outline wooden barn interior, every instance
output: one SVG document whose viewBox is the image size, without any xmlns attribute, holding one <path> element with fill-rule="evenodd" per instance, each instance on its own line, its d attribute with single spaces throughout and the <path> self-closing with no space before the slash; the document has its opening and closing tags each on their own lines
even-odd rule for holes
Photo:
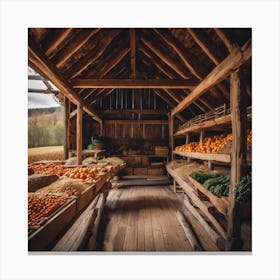
<svg viewBox="0 0 280 280">
<path fill-rule="evenodd" d="M 57 252 L 86 251 L 135 252 L 248 251 L 252 251 L 251 232 L 252 213 L 251 209 L 252 119 L 251 60 L 252 56 L 251 29 L 247 28 L 28 28 L 28 66 L 38 73 L 28 78 L 51 83 L 56 89 L 49 89 L 44 93 L 54 93 L 64 107 L 65 117 L 65 131 L 64 160 L 60 162 L 33 163 L 28 166 L 29 175 L 28 196 L 30 212 L 45 193 L 40 191 L 68 176 L 73 188 L 88 182 L 87 188 L 81 192 L 57 194 L 49 190 L 62 201 L 49 216 L 44 212 L 42 221 L 34 214 L 35 220 L 28 225 L 28 239 L 29 251 L 48 251 Z"/>
</svg>

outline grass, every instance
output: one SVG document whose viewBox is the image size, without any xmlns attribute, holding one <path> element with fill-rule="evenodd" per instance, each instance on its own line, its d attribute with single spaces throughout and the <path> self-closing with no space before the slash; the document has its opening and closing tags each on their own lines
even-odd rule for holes
<svg viewBox="0 0 280 280">
<path fill-rule="evenodd" d="M 50 146 L 46 147 L 28 148 L 28 163 L 31 163 L 42 160 L 63 160 L 64 154 L 64 150 L 63 146 Z"/>
</svg>

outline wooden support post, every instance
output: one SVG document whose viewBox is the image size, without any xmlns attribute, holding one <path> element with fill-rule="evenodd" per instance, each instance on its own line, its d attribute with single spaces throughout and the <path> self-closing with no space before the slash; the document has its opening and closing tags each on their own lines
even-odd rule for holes
<svg viewBox="0 0 280 280">
<path fill-rule="evenodd" d="M 64 98 L 64 116 L 65 132 L 64 149 L 64 159 L 66 159 L 69 157 L 69 153 L 70 135 L 70 107 L 71 103 L 67 97 L 65 95 Z"/>
<path fill-rule="evenodd" d="M 186 139 L 185 144 L 188 144 L 190 140 L 190 133 L 187 133 L 186 135 Z"/>
<path fill-rule="evenodd" d="M 202 128 L 200 131 L 200 139 L 199 137 L 200 142 L 202 142 L 205 136 L 205 132 Z"/>
<path fill-rule="evenodd" d="M 231 171 L 231 181 L 229 191 L 229 205 L 228 216 L 227 239 L 227 250 L 240 250 L 242 246 L 242 242 L 240 238 L 241 226 L 240 206 L 236 203 L 234 189 L 236 184 L 240 182 L 241 177 L 245 175 L 247 167 L 247 143 L 246 130 L 247 124 L 246 101 L 245 91 L 242 90 L 240 86 L 240 69 L 231 74 L 230 79 L 230 93 L 232 125 L 232 138 Z"/>
<path fill-rule="evenodd" d="M 169 115 L 169 140 L 171 151 L 171 158 L 173 161 L 174 157 L 173 153 L 174 147 L 174 135 L 173 137 L 174 131 L 174 120 L 173 116 Z"/>
<path fill-rule="evenodd" d="M 99 130 L 100 136 L 105 136 L 105 131 L 104 122 L 103 121 L 99 123 Z"/>
<path fill-rule="evenodd" d="M 77 165 L 80 165 L 82 162 L 82 132 L 83 134 L 82 127 L 83 123 L 82 122 L 83 109 L 81 105 L 79 104 L 77 107 L 77 116 L 76 133 L 76 147 L 77 153 L 76 151 L 77 159 Z"/>
</svg>

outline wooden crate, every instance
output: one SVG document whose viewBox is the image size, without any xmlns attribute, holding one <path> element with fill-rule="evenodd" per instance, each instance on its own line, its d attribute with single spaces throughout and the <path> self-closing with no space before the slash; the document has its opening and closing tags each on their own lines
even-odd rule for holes
<svg viewBox="0 0 280 280">
<path fill-rule="evenodd" d="M 205 187 L 190 176 L 188 174 L 188 180 L 201 192 L 208 197 L 211 202 L 217 210 L 221 213 L 226 216 L 228 211 L 229 203 L 228 198 L 226 197 L 219 197 L 213 194 L 205 188 Z"/>
<path fill-rule="evenodd" d="M 141 163 L 142 163 L 141 166 L 144 167 L 148 167 L 150 163 L 149 158 L 148 156 L 144 156 L 143 158 L 142 156 Z"/>
<path fill-rule="evenodd" d="M 148 168 L 140 167 L 142 168 L 133 168 L 133 175 L 147 175 L 148 173 Z"/>
<path fill-rule="evenodd" d="M 127 166 L 130 167 L 140 167 L 141 165 L 141 157 L 139 156 L 129 156 L 121 158 L 125 161 Z"/>
<path fill-rule="evenodd" d="M 162 156 L 167 156 L 168 154 L 168 146 L 155 146 L 155 155 Z"/>
<path fill-rule="evenodd" d="M 65 228 L 74 218 L 76 215 L 76 199 L 71 198 L 67 204 L 63 206 L 53 215 L 46 221 L 47 222 L 29 235 L 28 240 L 28 251 L 41 251 L 46 250 L 50 243 L 55 240 L 58 234 L 60 234 Z"/>
<path fill-rule="evenodd" d="M 94 185 L 91 185 L 82 192 L 76 199 L 77 214 L 78 213 L 79 213 L 88 206 L 93 199 L 94 197 Z"/>
<path fill-rule="evenodd" d="M 148 176 L 155 176 L 164 175 L 165 173 L 165 172 L 164 168 L 160 167 L 162 168 L 148 168 Z"/>
</svg>

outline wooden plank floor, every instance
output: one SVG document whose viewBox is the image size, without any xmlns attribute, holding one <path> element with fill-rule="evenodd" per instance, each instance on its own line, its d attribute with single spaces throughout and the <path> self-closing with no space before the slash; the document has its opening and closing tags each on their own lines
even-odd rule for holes
<svg viewBox="0 0 280 280">
<path fill-rule="evenodd" d="M 176 214 L 176 210 L 182 210 L 199 239 L 204 250 L 211 251 L 219 251 L 215 245 L 207 236 L 203 229 L 197 221 L 183 206 L 182 201 L 167 187 L 155 186 L 137 187 L 139 186 L 116 190 L 111 190 L 108 195 L 99 235 L 100 250 L 107 251 L 192 251 L 191 247 L 180 224 L 177 219 Z"/>
</svg>

